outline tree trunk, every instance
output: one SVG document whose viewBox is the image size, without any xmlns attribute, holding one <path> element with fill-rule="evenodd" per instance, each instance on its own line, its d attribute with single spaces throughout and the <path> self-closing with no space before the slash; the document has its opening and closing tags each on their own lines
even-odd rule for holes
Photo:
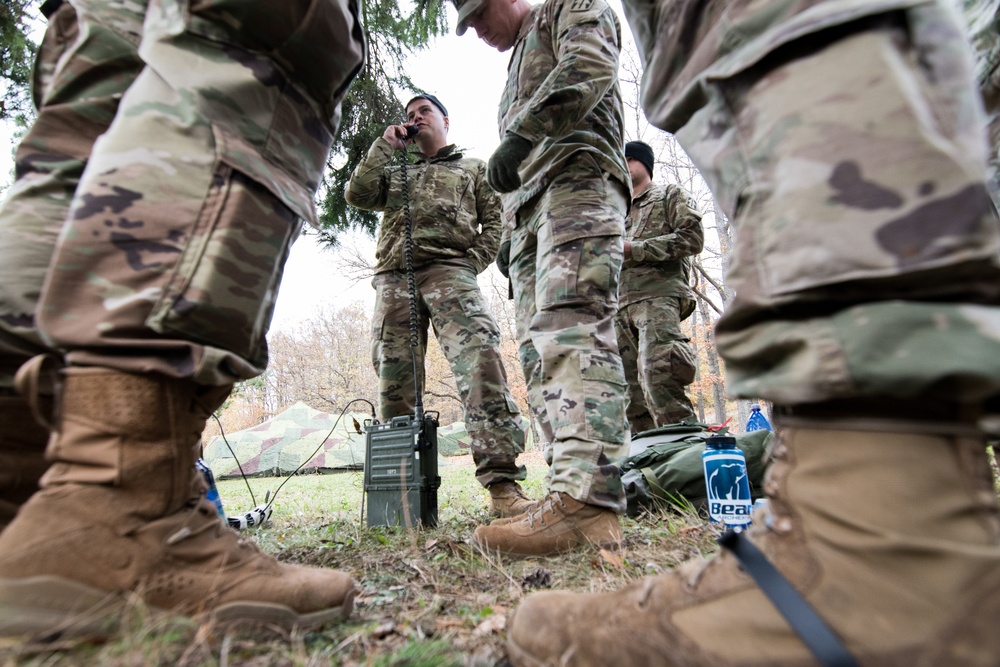
<svg viewBox="0 0 1000 667">
<path fill-rule="evenodd" d="M 706 350 L 706 356 L 709 369 L 713 377 L 712 388 L 713 399 L 715 411 L 715 419 L 716 423 L 723 423 L 726 418 L 726 411 L 724 389 L 724 383 L 722 379 L 721 367 L 718 355 L 714 346 L 708 346 Z M 708 323 L 712 321 L 708 315 L 708 306 L 704 300 L 698 298 L 698 310 L 703 322 Z"/>
</svg>

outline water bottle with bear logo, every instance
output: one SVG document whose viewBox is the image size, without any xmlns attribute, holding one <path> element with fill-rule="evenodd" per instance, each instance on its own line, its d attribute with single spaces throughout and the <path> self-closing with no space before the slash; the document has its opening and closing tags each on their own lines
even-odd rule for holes
<svg viewBox="0 0 1000 667">
<path fill-rule="evenodd" d="M 735 438 L 731 436 L 719 435 L 706 438 L 703 461 L 709 513 L 711 521 L 724 523 L 727 527 L 739 531 L 747 527 L 751 520 L 751 511 L 752 503 L 746 461 L 743 452 L 737 447 Z"/>
</svg>

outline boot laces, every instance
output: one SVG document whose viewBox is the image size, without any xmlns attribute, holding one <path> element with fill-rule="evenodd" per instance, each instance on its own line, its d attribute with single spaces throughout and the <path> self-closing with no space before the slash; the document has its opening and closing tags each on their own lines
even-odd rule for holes
<svg viewBox="0 0 1000 667">
<path fill-rule="evenodd" d="M 559 515 L 556 505 L 560 508 L 565 509 L 565 505 L 559 493 L 554 491 L 532 506 L 527 512 L 524 520 L 528 522 L 529 528 L 534 529 L 536 519 L 540 526 L 545 526 L 545 512 L 547 511 L 555 517 Z"/>
</svg>

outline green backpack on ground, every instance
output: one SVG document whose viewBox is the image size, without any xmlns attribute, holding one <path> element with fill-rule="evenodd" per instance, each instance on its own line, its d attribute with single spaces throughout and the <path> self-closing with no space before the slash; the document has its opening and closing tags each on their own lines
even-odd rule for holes
<svg viewBox="0 0 1000 667">
<path fill-rule="evenodd" d="M 664 426 L 640 433 L 632 439 L 630 454 L 620 466 L 627 502 L 626 515 L 635 517 L 645 509 L 666 505 L 672 505 L 683 508 L 692 506 L 701 513 L 706 507 L 707 499 L 702 460 L 706 438 L 715 435 L 729 435 L 726 428 L 710 431 L 708 425 L 692 422 L 684 422 Z M 770 431 L 760 430 L 734 436 L 737 445 L 745 454 L 752 498 L 756 499 L 763 495 L 763 480 L 767 450 L 773 437 Z"/>
</svg>

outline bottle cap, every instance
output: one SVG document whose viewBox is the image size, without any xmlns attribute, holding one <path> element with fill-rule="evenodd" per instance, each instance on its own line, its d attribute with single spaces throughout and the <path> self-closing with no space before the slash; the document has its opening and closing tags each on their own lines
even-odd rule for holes
<svg viewBox="0 0 1000 667">
<path fill-rule="evenodd" d="M 705 439 L 706 448 L 717 449 L 727 449 L 736 448 L 736 438 L 728 435 L 714 435 Z"/>
<path fill-rule="evenodd" d="M 751 409 L 752 411 L 755 410 L 759 411 L 762 409 L 761 408 L 760 404 L 755 403 L 751 405 Z"/>
</svg>

